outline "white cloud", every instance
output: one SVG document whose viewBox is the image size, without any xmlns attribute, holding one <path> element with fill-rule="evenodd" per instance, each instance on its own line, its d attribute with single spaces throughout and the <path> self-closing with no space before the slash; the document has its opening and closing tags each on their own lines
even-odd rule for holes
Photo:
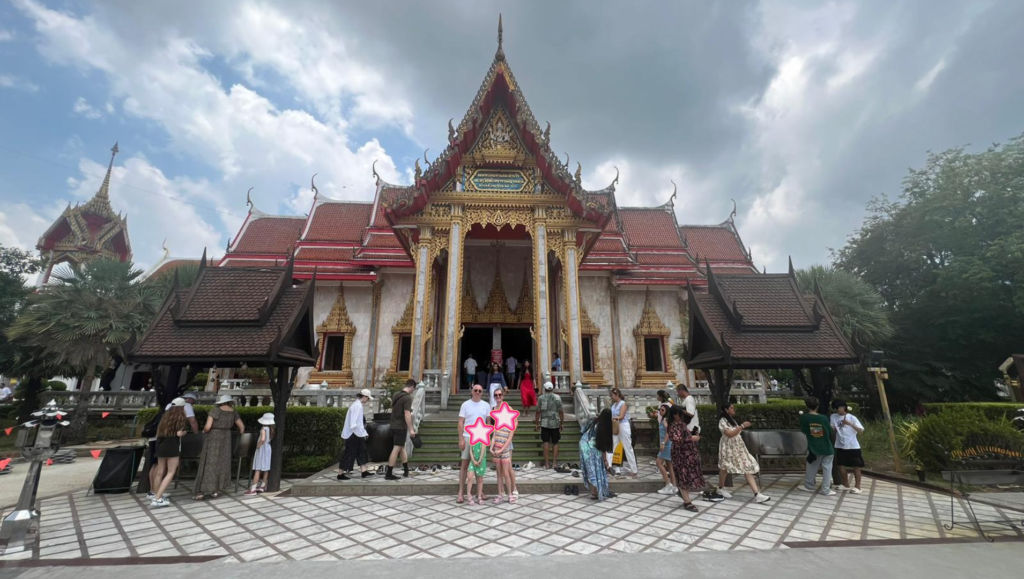
<svg viewBox="0 0 1024 579">
<path fill-rule="evenodd" d="M 82 116 L 88 119 L 97 119 L 102 117 L 102 112 L 90 105 L 84 97 L 78 97 L 73 106 L 73 112 Z"/>
<path fill-rule="evenodd" d="M 52 220 L 47 218 L 25 203 L 6 203 L 0 211 L 0 245 L 19 248 L 30 251 L 34 249 L 38 237 L 50 224 Z M 59 210 L 55 212 L 59 214 Z"/>
<path fill-rule="evenodd" d="M 10 31 L 11 30 L 0 29 L 0 42 L 8 42 L 14 40 L 15 36 L 14 32 Z"/>
<path fill-rule="evenodd" d="M 118 29 L 93 15 L 78 17 L 70 13 L 50 9 L 32 0 L 15 0 L 15 5 L 36 24 L 39 51 L 53 62 L 104 73 L 110 85 L 111 99 L 121 100 L 125 115 L 156 122 L 166 131 L 175 149 L 210 165 L 222 174 L 221 182 L 209 184 L 209 199 L 236 212 L 244 212 L 243 197 L 248 186 L 255 186 L 253 197 L 263 211 L 309 211 L 309 189 L 295 183 L 305 183 L 311 174 L 318 173 L 318 188 L 328 196 L 371 200 L 374 188 L 370 167 L 378 159 L 377 171 L 390 180 L 399 179 L 395 164 L 376 139 L 360 144 L 350 142 L 349 129 L 352 120 L 393 123 L 403 129 L 409 118 L 408 108 L 397 100 L 370 113 L 358 104 L 359 97 L 388 102 L 381 79 L 364 66 L 340 43 L 313 22 L 298 23 L 279 12 L 252 4 L 244 5 L 237 19 L 223 22 L 206 38 L 187 37 L 150 19 L 140 26 L 152 26 L 147 43 L 133 43 Z M 262 69 L 268 68 L 295 84 L 301 97 L 311 101 L 322 120 L 302 109 L 279 107 L 254 86 L 236 84 L 226 87 L 205 65 L 215 55 L 246 69 L 251 79 L 258 80 Z M 135 242 L 150 241 L 158 247 L 162 237 L 148 226 Z M 354 100 L 352 117 L 346 119 L 344 107 L 332 104 L 344 97 Z M 134 145 L 122 141 L 121 150 L 129 153 Z M 125 207 L 133 220 L 139 217 L 135 211 Z M 257 30 L 238 28 L 243 23 Z"/>
<path fill-rule="evenodd" d="M 36 84 L 13 75 L 7 74 L 0 74 L 0 88 L 8 88 L 32 93 L 36 92 L 40 89 Z"/>
</svg>

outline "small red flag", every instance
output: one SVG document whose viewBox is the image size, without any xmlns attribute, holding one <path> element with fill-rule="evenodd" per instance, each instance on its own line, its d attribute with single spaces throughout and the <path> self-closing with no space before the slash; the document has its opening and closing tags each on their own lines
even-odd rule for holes
<svg viewBox="0 0 1024 579">
<path fill-rule="evenodd" d="M 9 427 L 4 429 L 5 434 L 9 436 L 12 432 L 14 427 Z"/>
<path fill-rule="evenodd" d="M 4 469 L 11 463 L 12 459 L 8 458 L 6 459 L 0 460 L 0 470 Z"/>
<path fill-rule="evenodd" d="M 62 415 L 58 413 L 56 416 L 57 420 L 62 420 Z"/>
<path fill-rule="evenodd" d="M 99 459 L 101 454 L 101 450 L 91 450 L 90 453 L 93 457 L 95 459 Z"/>
<path fill-rule="evenodd" d="M 53 464 L 53 461 L 51 457 L 49 460 L 48 458 L 46 465 L 49 466 Z"/>
<path fill-rule="evenodd" d="M 101 417 L 102 418 L 104 419 L 108 417 L 110 413 L 111 412 L 102 412 Z"/>
</svg>

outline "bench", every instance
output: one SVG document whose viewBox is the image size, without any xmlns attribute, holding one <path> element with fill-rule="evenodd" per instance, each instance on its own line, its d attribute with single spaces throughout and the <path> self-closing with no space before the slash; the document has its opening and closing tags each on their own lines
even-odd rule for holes
<svg viewBox="0 0 1024 579">
<path fill-rule="evenodd" d="M 946 454 L 950 470 L 941 471 L 943 479 L 950 483 L 950 523 L 942 525 L 949 531 L 958 525 L 973 529 L 988 542 L 994 542 L 994 538 L 987 536 L 981 525 L 985 523 L 1006 526 L 1016 530 L 1015 522 L 1008 520 L 979 521 L 974 511 L 970 492 L 965 491 L 965 486 L 983 486 L 1020 485 L 1024 484 L 1024 452 L 1020 449 L 1009 449 L 992 446 L 979 446 L 966 449 L 962 451 L 949 452 L 940 445 L 938 445 Z M 953 485 L 959 486 L 959 495 L 967 502 L 967 509 L 970 514 L 968 523 L 962 523 L 955 520 L 955 507 L 956 493 Z M 1024 519 L 1020 523 L 1024 527 Z"/>
<path fill-rule="evenodd" d="M 808 452 L 806 439 L 803 433 L 797 430 L 743 430 L 740 435 L 748 450 L 754 457 L 760 466 L 763 458 L 806 458 Z M 760 473 L 758 473 L 758 482 L 760 485 Z"/>
</svg>

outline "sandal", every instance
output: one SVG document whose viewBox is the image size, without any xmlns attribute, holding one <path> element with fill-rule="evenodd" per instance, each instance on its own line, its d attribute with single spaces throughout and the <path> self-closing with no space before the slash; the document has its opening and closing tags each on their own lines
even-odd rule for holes
<svg viewBox="0 0 1024 579">
<path fill-rule="evenodd" d="M 462 504 L 465 502 L 463 497 L 462 496 L 458 496 L 460 497 L 457 497 L 457 504 Z"/>
<path fill-rule="evenodd" d="M 515 504 L 517 502 L 518 494 L 519 493 L 516 493 L 509 497 L 509 501 L 507 501 L 511 504 Z"/>
<path fill-rule="evenodd" d="M 690 502 L 691 503 L 685 503 L 683 504 L 683 508 L 688 511 L 696 513 L 699 512 L 698 508 Z"/>
<path fill-rule="evenodd" d="M 504 495 L 499 494 L 494 498 L 493 503 L 494 505 L 500 504 L 505 501 L 504 500 Z"/>
<path fill-rule="evenodd" d="M 211 494 L 211 498 L 214 499 L 216 499 L 220 497 L 219 492 L 215 492 Z M 258 492 L 261 492 L 263 491 L 259 491 L 259 489 L 258 488 Z M 264 488 L 263 490 L 265 490 Z"/>
</svg>

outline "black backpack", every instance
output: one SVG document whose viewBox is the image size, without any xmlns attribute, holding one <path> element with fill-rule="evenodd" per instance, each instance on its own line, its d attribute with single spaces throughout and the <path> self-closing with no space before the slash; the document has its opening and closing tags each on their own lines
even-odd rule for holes
<svg viewBox="0 0 1024 579">
<path fill-rule="evenodd" d="M 164 412 L 161 411 L 156 414 L 157 415 L 144 425 L 142 431 L 142 436 L 148 439 L 156 437 L 158 427 Z"/>
</svg>

